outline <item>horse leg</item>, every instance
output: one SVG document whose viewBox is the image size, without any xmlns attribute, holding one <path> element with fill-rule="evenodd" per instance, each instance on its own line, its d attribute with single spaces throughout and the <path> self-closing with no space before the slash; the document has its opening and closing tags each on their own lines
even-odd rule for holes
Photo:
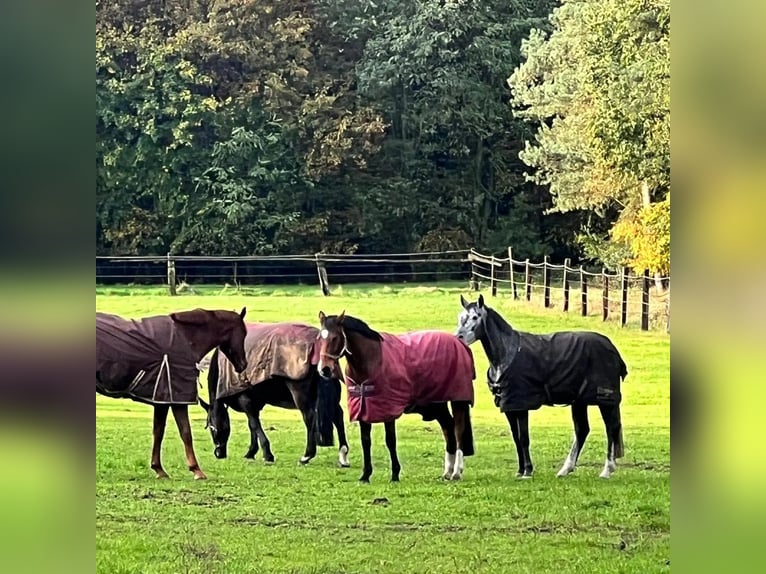
<svg viewBox="0 0 766 574">
<path fill-rule="evenodd" d="M 530 453 L 530 443 L 528 418 L 528 411 L 520 411 L 517 416 L 517 420 L 519 427 L 519 433 L 520 441 L 524 454 L 524 472 L 522 478 L 531 478 L 534 471 Z"/>
<path fill-rule="evenodd" d="M 206 479 L 206 475 L 201 471 L 194 451 L 191 427 L 188 415 L 188 405 L 174 405 L 171 406 L 173 414 L 178 430 L 184 445 L 185 454 L 188 468 L 194 475 L 195 480 Z"/>
<path fill-rule="evenodd" d="M 468 423 L 468 414 L 467 409 L 470 408 L 468 403 L 460 402 L 453 402 L 452 406 L 454 421 L 454 435 L 456 443 L 455 461 L 451 480 L 461 480 L 464 467 L 464 446 L 468 447 L 471 445 L 463 445 L 464 434 Z"/>
<path fill-rule="evenodd" d="M 525 462 L 525 458 L 524 451 L 520 442 L 519 427 L 517 420 L 518 411 L 511 411 L 505 413 L 507 419 L 510 427 L 517 453 L 518 465 L 517 478 L 521 478 L 524 474 Z"/>
<path fill-rule="evenodd" d="M 389 451 L 391 463 L 391 482 L 398 482 L 401 468 L 397 453 L 396 444 L 396 434 L 395 421 L 392 421 L 384 423 L 385 431 L 385 439 L 386 445 Z"/>
<path fill-rule="evenodd" d="M 530 441 L 528 427 L 528 411 L 514 411 L 506 413 L 516 444 L 519 461 L 519 471 L 517 475 L 518 478 L 531 478 L 534 470 L 529 450 Z"/>
<path fill-rule="evenodd" d="M 452 478 L 455 468 L 457 445 L 455 427 L 455 420 L 445 404 L 443 410 L 440 409 L 436 417 L 436 419 L 441 427 L 445 442 L 445 447 L 444 468 L 442 478 L 448 480 Z"/>
<path fill-rule="evenodd" d="M 616 469 L 616 458 L 621 458 L 624 453 L 624 448 L 622 436 L 622 429 L 619 405 L 598 405 L 606 428 L 607 440 L 607 452 L 605 464 L 603 469 L 599 476 L 602 478 L 609 478 Z"/>
<path fill-rule="evenodd" d="M 308 464 L 316 455 L 317 447 L 315 423 L 316 415 L 314 408 L 314 404 L 309 400 L 307 396 L 302 395 L 298 395 L 294 397 L 296 405 L 300 411 L 306 428 L 306 446 L 304 454 L 299 460 L 299 463 L 303 465 Z"/>
<path fill-rule="evenodd" d="M 371 425 L 372 424 L 360 421 L 359 423 L 361 444 L 363 453 L 363 472 L 359 482 L 368 483 L 373 470 L 371 460 Z"/>
<path fill-rule="evenodd" d="M 337 407 L 334 422 L 337 432 L 339 444 L 339 452 L 338 456 L 339 466 L 346 468 L 350 467 L 349 459 L 348 458 L 349 448 L 345 431 L 345 428 L 343 416 L 343 408 L 338 404 Z"/>
<path fill-rule="evenodd" d="M 153 442 L 151 458 L 151 468 L 155 471 L 157 478 L 170 478 L 162 467 L 161 460 L 161 447 L 164 435 L 169 405 L 154 405 L 153 420 Z"/>
<path fill-rule="evenodd" d="M 274 462 L 274 456 L 271 450 L 270 442 L 262 426 L 260 419 L 260 413 L 265 405 L 262 401 L 257 401 L 246 399 L 242 405 L 248 419 L 248 425 L 251 437 L 249 448 L 243 458 L 254 459 L 260 447 L 263 451 L 263 458 L 265 462 L 270 464 Z"/>
<path fill-rule="evenodd" d="M 563 465 L 556 475 L 559 477 L 566 476 L 575 470 L 576 464 L 584 445 L 590 430 L 587 409 L 587 405 L 582 403 L 574 403 L 571 407 L 572 418 L 574 427 L 574 436 L 572 446 L 568 455 Z"/>
</svg>

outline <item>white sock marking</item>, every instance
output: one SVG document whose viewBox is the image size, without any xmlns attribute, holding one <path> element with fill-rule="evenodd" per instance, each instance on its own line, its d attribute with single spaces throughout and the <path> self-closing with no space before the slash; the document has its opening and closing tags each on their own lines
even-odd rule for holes
<svg viewBox="0 0 766 574">
<path fill-rule="evenodd" d="M 348 457 L 348 448 L 345 444 L 339 448 L 339 456 L 338 460 L 341 467 L 349 467 L 350 465 Z"/>
<path fill-rule="evenodd" d="M 462 449 L 458 449 L 455 454 L 453 472 L 451 476 L 451 480 L 460 480 L 462 476 L 463 468 L 464 470 L 464 457 Z"/>
<path fill-rule="evenodd" d="M 453 467 L 454 469 L 456 455 L 445 452 L 443 479 L 450 479 L 453 473 Z"/>
</svg>

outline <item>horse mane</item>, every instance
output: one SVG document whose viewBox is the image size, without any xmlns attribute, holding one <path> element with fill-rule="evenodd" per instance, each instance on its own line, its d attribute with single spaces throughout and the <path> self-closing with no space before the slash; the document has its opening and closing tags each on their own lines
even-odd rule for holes
<svg viewBox="0 0 766 574">
<path fill-rule="evenodd" d="M 498 312 L 491 308 L 485 305 L 485 310 L 487 314 L 487 319 L 495 324 L 498 329 L 507 333 L 512 333 L 514 330 L 510 323 L 501 316 Z"/>
<path fill-rule="evenodd" d="M 366 338 L 377 341 L 382 341 L 382 337 L 380 333 L 372 329 L 363 321 L 352 316 L 346 315 L 343 320 L 342 327 L 352 332 L 358 333 Z M 327 316 L 327 320 L 337 321 L 337 315 Z"/>
</svg>

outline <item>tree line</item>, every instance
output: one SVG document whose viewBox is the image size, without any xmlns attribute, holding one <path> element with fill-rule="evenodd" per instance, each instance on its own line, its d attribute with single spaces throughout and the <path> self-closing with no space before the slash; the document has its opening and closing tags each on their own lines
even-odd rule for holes
<svg viewBox="0 0 766 574">
<path fill-rule="evenodd" d="M 597 261 L 610 266 L 626 263 L 660 273 L 669 271 L 669 0 L 231 0 L 96 0 L 97 253 L 102 254 L 162 254 L 237 255 L 322 252 L 361 253 L 444 250 L 472 247 L 496 253 L 511 244 L 517 256 L 538 258 L 545 254 Z"/>
</svg>

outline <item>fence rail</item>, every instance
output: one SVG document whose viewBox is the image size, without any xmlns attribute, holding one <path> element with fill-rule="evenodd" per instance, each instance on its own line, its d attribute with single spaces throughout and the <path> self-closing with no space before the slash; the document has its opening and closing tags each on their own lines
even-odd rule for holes
<svg viewBox="0 0 766 574">
<path fill-rule="evenodd" d="M 476 249 L 367 255 L 353 254 L 324 254 L 237 256 L 96 256 L 96 284 L 134 283 L 165 284 L 170 294 L 175 296 L 180 283 L 202 282 L 244 284 L 318 284 L 324 295 L 331 295 L 331 283 L 385 282 L 467 280 L 472 290 L 488 287 L 492 297 L 507 289 L 512 299 L 530 302 L 541 295 L 543 307 L 560 309 L 566 313 L 572 311 L 578 301 L 581 316 L 601 316 L 603 321 L 618 319 L 622 326 L 637 322 L 641 329 L 662 328 L 669 332 L 670 310 L 669 277 L 650 277 L 647 271 L 639 275 L 631 274 L 626 267 L 618 271 L 587 269 L 582 266 L 573 267 L 569 258 L 562 263 L 551 263 L 547 255 L 541 263 L 515 259 L 510 246 L 505 257 L 479 253 Z"/>
</svg>

